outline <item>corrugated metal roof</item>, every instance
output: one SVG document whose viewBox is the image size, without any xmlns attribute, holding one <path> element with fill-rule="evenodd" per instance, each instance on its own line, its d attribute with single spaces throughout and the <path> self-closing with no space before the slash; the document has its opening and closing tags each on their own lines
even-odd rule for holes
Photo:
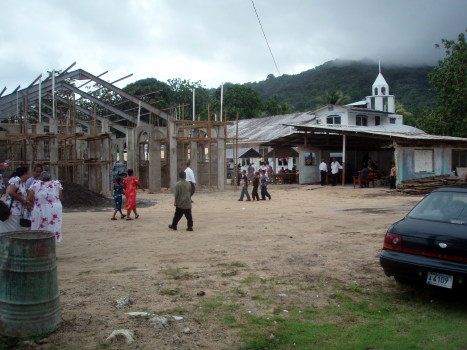
<svg viewBox="0 0 467 350">
<path fill-rule="evenodd" d="M 302 123 L 306 123 L 316 118 L 311 112 L 300 112 L 291 114 L 271 116 L 262 118 L 244 119 L 238 121 L 239 143 L 260 143 L 269 141 L 281 137 L 294 133 L 294 127 L 285 124 Z M 234 138 L 236 135 L 236 126 L 234 122 L 234 125 L 229 125 L 227 129 L 228 138 Z"/>
<path fill-rule="evenodd" d="M 336 125 L 332 126 L 312 125 L 307 123 L 306 123 L 292 125 L 301 128 L 307 128 L 317 130 L 343 132 L 350 132 L 371 134 L 392 137 L 417 140 L 428 140 L 451 141 L 467 142 L 467 138 L 447 136 L 427 134 L 419 129 L 406 125 L 398 125 L 392 124 L 369 127 L 362 127 Z"/>
</svg>

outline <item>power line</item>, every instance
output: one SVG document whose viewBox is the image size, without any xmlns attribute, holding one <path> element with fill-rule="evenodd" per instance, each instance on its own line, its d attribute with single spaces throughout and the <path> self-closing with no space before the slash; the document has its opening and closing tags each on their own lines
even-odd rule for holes
<svg viewBox="0 0 467 350">
<path fill-rule="evenodd" d="M 275 66 L 279 76 L 280 75 L 280 71 L 279 70 L 275 59 L 272 52 L 271 48 L 269 44 L 264 30 L 262 25 L 257 11 L 253 0 L 251 0 L 251 2 L 253 6 L 255 12 L 260 26 L 264 37 L 267 45 L 269 49 L 270 53 L 275 65 Z"/>
</svg>

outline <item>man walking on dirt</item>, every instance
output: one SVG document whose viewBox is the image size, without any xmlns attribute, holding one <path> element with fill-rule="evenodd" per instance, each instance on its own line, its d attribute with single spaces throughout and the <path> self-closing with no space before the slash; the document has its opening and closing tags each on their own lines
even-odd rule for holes
<svg viewBox="0 0 467 350">
<path fill-rule="evenodd" d="M 175 186 L 174 193 L 174 205 L 176 208 L 172 223 L 168 227 L 173 230 L 177 230 L 177 225 L 184 214 L 187 221 L 187 231 L 193 231 L 193 222 L 191 210 L 192 206 L 191 196 L 190 192 L 191 188 L 190 182 L 186 181 L 186 175 L 185 171 L 180 171 L 179 175 L 180 179 Z"/>
</svg>

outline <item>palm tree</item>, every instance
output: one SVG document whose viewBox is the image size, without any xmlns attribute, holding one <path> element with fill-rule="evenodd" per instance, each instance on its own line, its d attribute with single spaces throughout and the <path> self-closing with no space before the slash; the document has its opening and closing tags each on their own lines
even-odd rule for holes
<svg viewBox="0 0 467 350">
<path fill-rule="evenodd" d="M 342 91 L 338 90 L 328 90 L 322 95 L 317 97 L 316 100 L 317 102 L 320 106 L 329 104 L 338 105 L 342 105 L 346 104 L 350 101 L 350 97 L 344 94 Z"/>
</svg>

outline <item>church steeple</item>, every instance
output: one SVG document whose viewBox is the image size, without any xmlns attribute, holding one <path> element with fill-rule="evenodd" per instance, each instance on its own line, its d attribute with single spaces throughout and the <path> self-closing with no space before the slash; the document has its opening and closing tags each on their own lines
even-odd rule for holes
<svg viewBox="0 0 467 350">
<path fill-rule="evenodd" d="M 367 108 L 372 109 L 378 110 L 391 113 L 395 113 L 395 98 L 393 95 L 389 95 L 389 86 L 381 72 L 381 64 L 379 59 L 379 66 L 378 64 L 379 71 L 378 75 L 372 86 L 372 94 L 366 98 L 367 102 Z"/>
<path fill-rule="evenodd" d="M 380 71 L 372 87 L 372 96 L 377 96 L 382 95 L 380 96 L 385 96 L 389 95 L 389 86 L 382 74 Z"/>
</svg>

